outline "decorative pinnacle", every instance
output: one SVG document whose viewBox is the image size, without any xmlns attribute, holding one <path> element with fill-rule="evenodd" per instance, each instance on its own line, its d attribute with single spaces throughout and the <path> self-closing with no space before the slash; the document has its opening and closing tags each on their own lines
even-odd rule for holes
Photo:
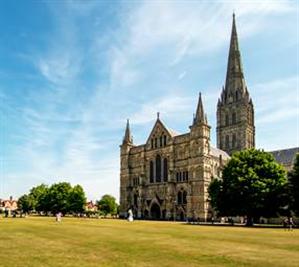
<svg viewBox="0 0 299 267">
<path fill-rule="evenodd" d="M 199 97 L 196 113 L 194 119 L 194 124 L 199 123 L 207 123 L 205 116 L 203 105 L 202 101 L 201 92 L 199 93 Z"/>
</svg>

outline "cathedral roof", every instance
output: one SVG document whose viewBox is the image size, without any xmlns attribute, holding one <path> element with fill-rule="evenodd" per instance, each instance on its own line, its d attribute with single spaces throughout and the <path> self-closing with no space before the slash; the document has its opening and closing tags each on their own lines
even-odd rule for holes
<svg viewBox="0 0 299 267">
<path fill-rule="evenodd" d="M 164 125 L 167 130 L 168 130 L 169 134 L 173 137 L 180 135 L 180 133 Z"/>
<path fill-rule="evenodd" d="M 210 149 L 210 154 L 215 157 L 219 157 L 221 155 L 223 159 L 229 159 L 230 157 L 226 152 L 222 150 L 211 146 Z"/>
<path fill-rule="evenodd" d="M 293 164 L 295 158 L 297 153 L 299 153 L 299 147 L 295 147 L 295 148 L 286 149 L 273 151 L 269 151 L 274 157 L 278 163 L 285 165 L 289 165 Z"/>
</svg>

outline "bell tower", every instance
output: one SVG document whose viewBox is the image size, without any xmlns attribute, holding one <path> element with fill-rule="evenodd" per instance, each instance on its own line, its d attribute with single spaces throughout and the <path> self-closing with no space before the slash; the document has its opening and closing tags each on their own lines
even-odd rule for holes
<svg viewBox="0 0 299 267">
<path fill-rule="evenodd" d="M 233 19 L 228 61 L 225 86 L 222 89 L 221 95 L 218 100 L 217 109 L 217 147 L 231 155 L 233 152 L 255 147 L 255 137 L 254 114 L 254 107 L 246 85 L 241 59 L 238 41 L 235 18 L 235 14 L 233 14 Z"/>
</svg>

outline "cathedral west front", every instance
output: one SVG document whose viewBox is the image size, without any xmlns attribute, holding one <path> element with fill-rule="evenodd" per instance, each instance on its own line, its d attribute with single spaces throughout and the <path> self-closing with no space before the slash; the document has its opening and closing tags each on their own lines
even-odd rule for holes
<svg viewBox="0 0 299 267">
<path fill-rule="evenodd" d="M 163 123 L 158 114 L 152 130 L 144 145 L 134 145 L 132 137 L 129 122 L 127 124 L 124 138 L 121 147 L 120 196 L 120 217 L 126 217 L 128 209 L 132 209 L 134 217 L 148 219 L 182 220 L 189 219 L 206 221 L 213 216 L 208 197 L 208 186 L 214 177 L 221 177 L 222 169 L 232 153 L 243 149 L 255 147 L 254 107 L 245 81 L 237 35 L 235 19 L 233 14 L 233 20 L 225 84 L 222 90 L 217 106 L 217 148 L 210 145 L 210 126 L 204 111 L 203 97 L 199 94 L 195 115 L 187 133 L 183 134 L 178 134 L 170 129 Z"/>
</svg>

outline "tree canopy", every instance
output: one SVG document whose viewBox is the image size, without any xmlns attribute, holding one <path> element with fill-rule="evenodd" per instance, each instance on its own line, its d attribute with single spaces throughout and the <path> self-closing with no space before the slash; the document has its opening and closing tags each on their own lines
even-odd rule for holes
<svg viewBox="0 0 299 267">
<path fill-rule="evenodd" d="M 290 209 L 295 212 L 295 214 L 299 216 L 299 152 L 296 156 L 293 168 L 288 174 L 289 181 L 290 195 Z"/>
<path fill-rule="evenodd" d="M 52 185 L 49 187 L 43 184 L 33 187 L 28 195 L 24 195 L 19 199 L 18 204 L 20 208 L 23 212 L 29 212 L 34 210 L 40 212 L 56 214 L 57 212 L 68 213 L 79 213 L 83 212 L 86 201 L 85 193 L 82 187 L 79 185 L 72 187 L 70 183 L 65 182 L 61 182 Z"/>
<path fill-rule="evenodd" d="M 27 194 L 23 195 L 18 199 L 18 206 L 19 210 L 21 210 L 23 212 L 27 213 L 34 209 L 33 204 L 34 200 L 33 199 L 30 195 L 25 195 Z"/>
<path fill-rule="evenodd" d="M 104 195 L 97 203 L 97 204 L 99 208 L 104 214 L 105 215 L 109 214 L 114 215 L 118 212 L 117 211 L 118 206 L 116 202 L 116 200 L 113 196 L 109 195 Z"/>
<path fill-rule="evenodd" d="M 262 216 L 267 217 L 275 216 L 280 209 L 286 205 L 285 191 L 287 183 L 286 173 L 283 167 L 275 161 L 272 155 L 261 150 L 250 149 L 238 152 L 234 154 L 228 163 L 224 168 L 222 175 L 222 180 L 216 179 L 210 184 L 209 189 L 211 204 L 216 211 L 221 215 L 230 216 L 246 216 L 248 225 L 252 224 L 252 219 Z"/>
</svg>

